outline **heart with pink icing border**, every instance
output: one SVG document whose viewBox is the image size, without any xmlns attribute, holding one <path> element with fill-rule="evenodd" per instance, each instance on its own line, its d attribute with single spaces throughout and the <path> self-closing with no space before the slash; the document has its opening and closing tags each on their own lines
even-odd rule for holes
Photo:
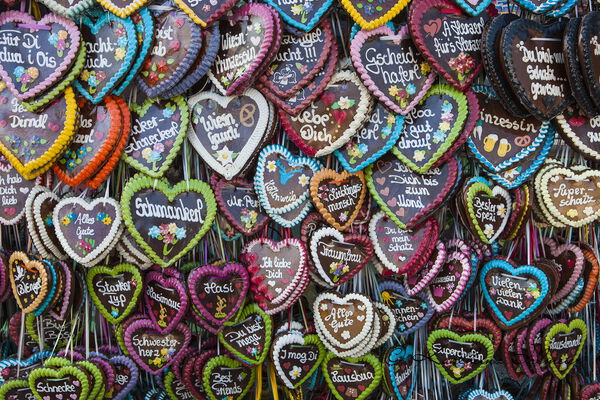
<svg viewBox="0 0 600 400">
<path fill-rule="evenodd" d="M 151 271 L 146 274 L 144 281 L 144 302 L 147 313 L 154 324 L 154 327 L 161 333 L 166 333 L 171 331 L 181 322 L 187 311 L 188 295 L 184 283 L 178 279 L 159 272 Z"/>
<path fill-rule="evenodd" d="M 445 245 L 442 241 L 437 241 L 430 257 L 421 267 L 421 268 L 414 273 L 409 275 L 404 278 L 404 285 L 409 296 L 412 296 L 422 291 L 436 277 L 443 265 L 446 258 L 447 251 Z"/>
<path fill-rule="evenodd" d="M 447 255 L 446 259 L 438 273 L 434 279 L 432 279 L 426 291 L 427 295 L 435 310 L 441 312 L 448 310 L 454 305 L 461 295 L 465 288 L 471 273 L 471 266 L 469 258 L 462 252 L 456 251 Z"/>
</svg>

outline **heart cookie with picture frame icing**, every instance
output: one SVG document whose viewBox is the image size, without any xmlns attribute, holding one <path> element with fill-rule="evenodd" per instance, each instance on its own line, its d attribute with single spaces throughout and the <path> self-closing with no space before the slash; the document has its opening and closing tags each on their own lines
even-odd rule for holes
<svg viewBox="0 0 600 400">
<path fill-rule="evenodd" d="M 574 366 L 579 356 L 587 338 L 587 330 L 586 323 L 581 319 L 576 318 L 571 320 L 566 324 L 562 322 L 555 322 L 548 327 L 543 337 L 544 350 L 551 372 L 560 379 L 564 379 Z"/>
<path fill-rule="evenodd" d="M 4 88 L 0 93 L 0 121 L 4 134 L 0 136 L 0 151 L 9 161 L 16 170 L 26 179 L 32 179 L 40 175 L 50 168 L 55 160 L 61 155 L 64 148 L 71 140 L 76 131 L 77 105 L 73 90 L 69 86 L 62 95 L 55 99 L 41 113 L 33 113 L 26 110 L 12 94 Z M 0 87 L 4 86 L 4 81 L 0 81 Z M 35 127 L 35 134 L 29 127 Z"/>
<path fill-rule="evenodd" d="M 121 203 L 124 222 L 131 234 L 152 261 L 165 268 L 176 262 L 195 246 L 211 227 L 216 215 L 216 202 L 212 191 L 207 183 L 197 180 L 182 181 L 172 186 L 165 180 L 155 180 L 148 176 L 139 174 L 129 180 L 122 192 Z"/>
<path fill-rule="evenodd" d="M 414 45 L 410 37 L 408 26 L 404 25 L 398 32 L 387 26 L 382 26 L 373 30 L 360 30 L 352 40 L 351 47 L 352 61 L 364 84 L 386 107 L 398 114 L 406 115 L 414 108 L 430 89 L 435 79 L 436 74 Z"/>
<path fill-rule="evenodd" d="M 57 393 L 62 394 L 66 398 L 75 399 L 86 398 L 90 392 L 90 385 L 87 373 L 81 369 L 73 365 L 69 365 L 58 368 L 52 368 L 46 367 L 33 369 L 28 376 L 29 387 L 37 399 L 52 399 Z"/>
<path fill-rule="evenodd" d="M 9 258 L 8 269 L 10 281 L 14 297 L 19 307 L 25 313 L 33 313 L 45 300 L 49 289 L 48 284 L 49 284 L 48 273 L 43 263 L 37 260 L 31 260 L 25 253 L 19 252 L 13 252 Z"/>
<path fill-rule="evenodd" d="M 315 371 L 320 367 L 326 353 L 325 349 L 318 336 L 314 334 L 304 334 L 295 331 L 291 331 L 281 335 L 276 335 L 273 341 L 271 356 L 278 377 L 288 389 L 293 389 L 297 388 L 310 378 Z"/>
<path fill-rule="evenodd" d="M 470 109 L 473 109 L 464 94 L 449 85 L 438 84 L 433 86 L 421 100 L 417 106 L 406 115 L 402 134 L 399 140 L 392 148 L 392 152 L 406 165 L 412 170 L 421 174 L 425 173 L 443 157 L 447 157 L 454 148 L 453 144 L 458 139 L 462 132 Z"/>
<path fill-rule="evenodd" d="M 209 78 L 220 92 L 225 95 L 230 95 L 241 92 L 259 77 L 254 73 L 259 72 L 260 68 L 271 55 L 273 40 L 278 37 L 276 31 L 279 27 L 278 15 L 274 14 L 268 5 L 257 3 L 249 3 L 235 9 L 232 16 L 221 22 L 220 27 L 222 38 L 222 44 L 211 68 L 208 73 Z M 274 45 L 279 47 L 279 42 Z"/>
<path fill-rule="evenodd" d="M 178 325 L 182 320 L 187 312 L 188 296 L 184 283 L 178 278 L 158 271 L 150 271 L 145 274 L 144 281 L 144 285 L 143 300 L 147 314 L 154 323 L 156 330 L 161 333 L 168 333 Z"/>
<path fill-rule="evenodd" d="M 0 48 L 1 53 L 12 56 L 0 64 L 0 75 L 16 99 L 21 101 L 33 99 L 51 88 L 61 81 L 71 68 L 73 62 L 78 54 L 82 42 L 80 32 L 74 22 L 69 19 L 53 14 L 48 14 L 36 21 L 30 14 L 14 11 L 9 11 L 0 14 L 0 32 L 10 38 Z M 28 28 L 32 26 L 39 26 L 43 29 Z"/>
<path fill-rule="evenodd" d="M 491 340 L 482 334 L 469 334 L 461 335 L 446 329 L 439 329 L 431 332 L 427 339 L 427 348 L 430 356 L 433 360 L 435 366 L 447 380 L 454 384 L 462 383 L 476 376 L 485 369 L 492 359 L 494 355 L 494 349 Z"/>
<path fill-rule="evenodd" d="M 431 318 L 435 311 L 433 307 L 424 294 L 418 294 L 412 297 L 408 296 L 405 289 L 399 282 L 392 280 L 385 280 L 379 283 L 379 288 L 381 292 L 382 302 L 390 308 L 394 315 L 396 320 L 395 332 L 400 335 L 407 335 L 419 329 L 426 324 Z"/>
<path fill-rule="evenodd" d="M 349 173 L 346 171 L 339 173 L 331 169 L 322 169 L 314 174 L 311 180 L 310 186 L 311 198 L 317 209 L 328 223 L 339 231 L 343 231 L 350 227 L 358 215 L 367 194 L 366 182 L 362 172 L 354 173 Z"/>
<path fill-rule="evenodd" d="M 454 251 L 448 253 L 446 258 L 435 276 L 430 282 L 426 289 L 426 293 L 434 309 L 438 312 L 442 312 L 448 310 L 458 301 L 465 289 L 468 281 L 472 272 L 471 265 L 469 257 L 460 251 Z"/>
<path fill-rule="evenodd" d="M 139 171 L 154 178 L 162 177 L 176 157 L 188 129 L 189 114 L 187 104 L 182 96 L 178 96 L 168 99 L 148 99 L 141 105 L 134 104 L 130 106 L 132 119 L 129 140 L 123 155 L 124 161 Z"/>
<path fill-rule="evenodd" d="M 330 351 L 326 355 L 322 365 L 323 374 L 331 392 L 337 400 L 362 400 L 367 398 L 379 385 L 383 374 L 382 367 L 380 360 L 372 354 L 367 354 L 361 357 L 355 358 L 342 358 Z"/>
<path fill-rule="evenodd" d="M 310 197 L 309 184 L 312 176 L 322 168 L 319 162 L 310 157 L 294 157 L 288 149 L 280 145 L 268 145 L 259 154 L 254 182 L 254 186 L 260 202 L 263 209 L 272 214 L 282 214 L 297 208 Z"/>
<path fill-rule="evenodd" d="M 41 186 L 42 180 L 41 176 L 34 180 L 25 180 L 11 164 L 7 163 L 9 165 L 4 170 L 0 170 L 0 184 L 3 189 L 0 198 L 0 224 L 5 225 L 14 225 L 18 223 L 26 213 L 32 209 L 27 207 L 29 197 L 40 192 L 44 188 Z"/>
<path fill-rule="evenodd" d="M 96 266 L 90 269 L 86 276 L 86 281 L 88 290 L 95 305 L 101 314 L 110 322 L 114 324 L 118 324 L 122 321 L 131 313 L 138 303 L 143 286 L 143 280 L 140 271 L 133 264 L 122 263 L 111 266 Z"/>
<path fill-rule="evenodd" d="M 340 71 L 333 76 L 328 86 L 318 99 L 314 100 L 307 109 L 295 116 L 291 116 L 280 110 L 279 115 L 281 124 L 286 133 L 295 144 L 307 155 L 313 157 L 320 157 L 331 153 L 349 141 L 369 118 L 369 111 L 372 105 L 372 99 L 368 91 L 363 85 L 356 74 L 349 71 Z"/>
<path fill-rule="evenodd" d="M 358 234 L 344 234 L 338 230 L 330 227 L 326 227 L 317 230 L 311 235 L 310 244 L 310 252 L 313 264 L 318 274 L 324 282 L 333 287 L 338 286 L 349 280 L 361 270 L 366 265 L 373 255 L 373 245 L 367 236 Z"/>
<path fill-rule="evenodd" d="M 469 87 L 482 68 L 483 62 L 480 50 L 480 41 L 483 28 L 490 19 L 498 13 L 492 5 L 476 16 L 466 15 L 451 2 L 447 0 L 416 0 L 410 4 L 408 23 L 413 40 L 423 55 L 433 66 L 441 76 L 459 90 L 464 91 Z M 455 43 L 463 43 L 463 46 L 456 46 Z"/>
<path fill-rule="evenodd" d="M 573 227 L 580 227 L 596 220 L 600 215 L 600 171 L 591 169 L 579 172 L 569 168 L 557 167 L 545 172 L 541 178 L 540 185 L 535 189 L 540 192 L 544 205 L 550 213 L 554 217 L 564 224 Z"/>
<path fill-rule="evenodd" d="M 188 103 L 190 111 L 190 128 L 187 134 L 189 141 L 205 162 L 216 172 L 227 180 L 231 180 L 243 170 L 256 152 L 269 127 L 271 118 L 269 112 L 268 102 L 260 92 L 251 88 L 239 96 L 233 96 L 225 97 L 212 92 L 201 92 L 189 98 Z"/>
<path fill-rule="evenodd" d="M 118 202 L 112 198 L 104 197 L 88 201 L 78 197 L 62 198 L 53 210 L 52 221 L 58 238 L 63 248 L 71 258 L 84 265 L 96 262 L 100 256 L 104 255 L 116 245 L 115 239 L 120 231 L 122 223 L 121 209 Z"/>
</svg>

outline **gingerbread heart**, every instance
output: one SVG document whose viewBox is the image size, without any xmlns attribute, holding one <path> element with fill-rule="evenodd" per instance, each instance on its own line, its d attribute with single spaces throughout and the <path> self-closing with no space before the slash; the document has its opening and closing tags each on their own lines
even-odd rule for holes
<svg viewBox="0 0 600 400">
<path fill-rule="evenodd" d="M 490 187 L 485 181 L 479 181 L 467 185 L 465 197 L 466 207 L 470 219 L 469 221 L 483 243 L 494 243 L 503 232 L 509 219 L 512 208 L 512 200 L 509 193 L 503 188 L 499 186 Z"/>
<path fill-rule="evenodd" d="M 14 296 L 19 306 L 24 313 L 30 313 L 35 310 L 44 302 L 49 289 L 48 273 L 43 263 L 37 260 L 30 260 L 26 254 L 21 252 L 13 252 L 10 258 L 8 265 L 9 276 Z"/>
<path fill-rule="evenodd" d="M 459 251 L 455 251 L 448 254 L 444 263 L 439 271 L 427 288 L 427 295 L 435 310 L 441 312 L 451 308 L 459 298 L 465 289 L 467 283 L 472 272 L 469 258 L 463 253 Z"/>
<path fill-rule="evenodd" d="M 383 303 L 390 307 L 396 319 L 397 324 L 395 330 L 398 334 L 407 335 L 417 330 L 426 324 L 434 314 L 434 309 L 424 294 L 409 297 L 404 288 L 400 283 L 392 280 L 386 280 L 379 283 L 379 287 L 381 291 L 381 296 Z"/>
<path fill-rule="evenodd" d="M 203 385 L 210 400 L 218 400 L 229 397 L 233 400 L 242 400 L 246 394 L 252 387 L 254 383 L 256 373 L 254 368 L 246 368 L 243 363 L 235 359 L 223 355 L 217 356 L 209 360 L 206 365 L 203 372 Z"/>
<path fill-rule="evenodd" d="M 284 383 L 287 388 L 292 389 L 298 388 L 303 383 L 308 380 L 321 364 L 325 356 L 325 349 L 318 336 L 313 334 L 304 335 L 299 332 L 292 331 L 276 337 L 273 342 L 272 349 L 272 359 L 279 379 Z"/>
<path fill-rule="evenodd" d="M 7 166 L 4 170 L 0 170 L 0 184 L 2 188 L 0 192 L 0 223 L 3 225 L 13 225 L 18 223 L 26 212 L 27 208 L 27 201 L 29 197 L 43 190 L 43 187 L 39 186 L 42 182 L 41 178 L 29 181 L 23 178 L 20 173 L 7 162 Z M 5 156 L 0 156 L 6 161 Z"/>
<path fill-rule="evenodd" d="M 146 274 L 144 281 L 144 303 L 148 314 L 150 318 L 154 323 L 157 330 L 161 333 L 167 333 L 177 326 L 187 312 L 188 296 L 185 286 L 179 279 L 156 271 L 151 271 Z"/>
<path fill-rule="evenodd" d="M 571 319 L 568 324 L 560 322 L 556 322 L 548 327 L 543 337 L 544 349 L 549 364 L 550 370 L 554 375 L 560 379 L 564 379 L 573 367 L 578 358 L 585 343 L 587 335 L 587 328 L 585 322 L 580 319 Z"/>
<path fill-rule="evenodd" d="M 121 206 L 125 223 L 129 231 L 151 260 L 164 267 L 170 266 L 183 256 L 197 244 L 210 228 L 215 218 L 216 212 L 216 204 L 214 196 L 208 184 L 197 180 L 182 181 L 172 186 L 163 180 L 157 181 L 147 176 L 138 175 L 129 180 L 123 191 L 121 199 Z"/>
<path fill-rule="evenodd" d="M 36 398 L 53 400 L 86 398 L 90 392 L 90 381 L 87 374 L 76 366 L 70 365 L 57 368 L 37 368 L 31 371 L 28 377 L 28 381 L 32 392 Z"/>
<path fill-rule="evenodd" d="M 323 362 L 323 374 L 332 393 L 338 400 L 361 400 L 365 399 L 378 387 L 382 377 L 382 369 L 381 364 L 378 358 L 372 354 L 368 354 L 358 358 L 344 358 L 336 356 L 333 352 L 328 352 Z"/>
</svg>

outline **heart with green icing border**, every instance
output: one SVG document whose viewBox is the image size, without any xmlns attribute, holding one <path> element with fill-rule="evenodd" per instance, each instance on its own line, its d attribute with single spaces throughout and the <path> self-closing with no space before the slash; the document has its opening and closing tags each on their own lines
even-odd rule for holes
<svg viewBox="0 0 600 400">
<path fill-rule="evenodd" d="M 441 157 L 445 155 L 462 132 L 469 113 L 469 107 L 466 96 L 460 91 L 447 84 L 439 84 L 433 86 L 414 109 L 406 115 L 402 133 L 398 142 L 392 148 L 392 152 L 406 165 L 412 170 L 421 174 L 427 172 Z"/>
<path fill-rule="evenodd" d="M 216 215 L 216 201 L 212 191 L 207 183 L 193 179 L 180 182 L 171 187 L 166 180 L 157 180 L 150 177 L 138 174 L 127 182 L 122 194 L 121 205 L 124 222 L 131 234 L 153 262 L 165 268 L 171 265 L 181 258 L 195 246 L 211 227 Z"/>
<path fill-rule="evenodd" d="M 86 371 L 90 386 L 89 397 L 91 399 L 96 399 L 103 398 L 105 390 L 104 374 L 101 369 L 92 362 L 83 360 L 85 361 L 77 361 L 74 365 Z M 71 361 L 68 358 L 60 357 L 49 357 L 44 363 L 44 367 L 64 367 L 72 365 Z"/>
<path fill-rule="evenodd" d="M 581 319 L 573 319 L 567 324 L 560 322 L 556 322 L 550 325 L 543 338 L 544 350 L 550 369 L 556 377 L 562 380 L 566 377 L 575 364 L 585 343 L 587 335 L 587 330 L 586 323 Z M 574 339 L 569 338 L 561 339 L 560 337 L 570 336 L 575 335 Z M 558 337 L 558 341 L 554 340 Z"/>
<path fill-rule="evenodd" d="M 305 381 L 311 377 L 324 359 L 326 351 L 318 335 L 314 334 L 303 335 L 301 332 L 291 332 L 281 335 L 277 335 L 273 343 L 272 350 L 272 357 L 276 372 L 281 381 L 290 389 L 295 389 L 301 386 Z M 282 359 L 283 355 L 281 350 L 290 345 L 290 349 L 284 353 L 290 355 L 289 361 Z M 294 353 L 304 353 L 307 357 L 293 358 Z M 316 359 L 309 357 L 310 351 L 318 353 Z"/>
<path fill-rule="evenodd" d="M 119 323 L 130 314 L 137 304 L 143 285 L 143 279 L 140 272 L 136 266 L 128 263 L 122 263 L 111 267 L 105 266 L 96 266 L 90 269 L 86 277 L 87 287 L 93 301 L 97 308 L 107 321 L 113 324 Z M 125 297 L 125 302 L 121 301 L 121 305 L 113 303 L 119 293 Z M 114 283 L 115 287 L 111 288 L 105 286 L 110 284 L 105 279 L 117 279 L 121 278 Z M 104 287 L 105 294 L 102 293 L 102 287 Z M 111 305 L 111 296 L 114 297 Z"/>
<path fill-rule="evenodd" d="M 253 385 L 255 378 L 255 368 L 247 368 L 239 361 L 226 356 L 217 356 L 208 361 L 203 372 L 203 383 L 206 393 L 211 400 L 220 400 L 225 398 L 233 400 L 242 400 L 246 394 Z M 233 371 L 238 371 L 237 375 L 227 384 L 221 383 L 217 385 L 217 390 L 223 390 L 223 393 L 215 392 L 211 383 L 211 378 L 216 377 L 218 382 L 220 370 L 227 371 L 228 374 L 232 374 Z"/>
<path fill-rule="evenodd" d="M 253 303 L 245 306 L 241 311 L 236 322 L 226 322 L 223 329 L 218 334 L 219 341 L 237 358 L 251 365 L 259 365 L 264 362 L 269 352 L 272 335 L 272 322 L 271 317 L 264 312 L 257 304 Z M 242 341 L 238 341 L 240 337 Z"/>
<path fill-rule="evenodd" d="M 383 373 L 382 365 L 379 359 L 371 353 L 357 358 L 343 358 L 338 356 L 331 352 L 328 352 L 324 359 L 322 368 L 323 374 L 332 393 L 339 400 L 361 400 L 365 399 L 379 386 Z M 345 375 L 354 375 L 353 379 L 343 379 Z M 364 377 L 364 379 L 355 379 L 357 377 Z"/>
<path fill-rule="evenodd" d="M 446 329 L 438 329 L 430 333 L 427 340 L 427 346 L 429 354 L 433 361 L 435 366 L 442 374 L 447 379 L 454 384 L 462 383 L 474 377 L 484 370 L 492 359 L 494 354 L 494 349 L 492 341 L 483 334 L 471 334 L 461 335 Z M 470 357 L 460 357 L 466 355 Z"/>
<path fill-rule="evenodd" d="M 29 385 L 32 391 L 38 400 L 45 400 L 45 396 L 40 393 L 39 389 L 45 385 L 37 386 L 38 383 L 44 383 L 48 384 L 49 381 L 53 381 L 66 379 L 65 386 L 66 389 L 74 389 L 67 391 L 61 391 L 65 399 L 73 400 L 82 399 L 87 399 L 90 392 L 89 384 L 89 380 L 85 372 L 73 365 L 69 365 L 57 369 L 44 367 L 32 370 L 28 378 Z"/>
<path fill-rule="evenodd" d="M 27 398 L 34 392 L 32 392 L 28 381 L 24 379 L 17 379 L 15 380 L 7 381 L 3 383 L 0 387 L 0 400 L 5 400 Z"/>
</svg>

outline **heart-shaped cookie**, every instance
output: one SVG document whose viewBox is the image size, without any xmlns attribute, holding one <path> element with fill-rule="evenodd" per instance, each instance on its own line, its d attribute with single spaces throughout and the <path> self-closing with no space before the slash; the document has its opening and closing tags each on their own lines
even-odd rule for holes
<svg viewBox="0 0 600 400">
<path fill-rule="evenodd" d="M 557 122 L 556 127 L 563 138 L 567 143 L 586 158 L 595 161 L 600 161 L 600 141 L 595 139 L 600 137 L 600 116 L 590 118 L 585 115 L 576 107 L 571 105 L 566 108 L 564 113 L 557 116 L 555 120 Z"/>
<path fill-rule="evenodd" d="M 430 333 L 427 339 L 427 348 L 430 356 L 433 360 L 435 366 L 447 380 L 454 384 L 462 383 L 476 376 L 485 369 L 493 357 L 494 353 L 493 345 L 490 339 L 481 334 L 471 334 L 461 335 L 446 329 L 439 329 Z"/>
<path fill-rule="evenodd" d="M 429 302 L 424 294 L 417 295 L 413 297 L 409 297 L 405 289 L 400 283 L 393 280 L 386 280 L 379 283 L 379 287 L 381 291 L 381 300 L 393 311 L 397 323 L 395 331 L 401 335 L 407 335 L 417 330 L 426 324 L 433 315 L 435 310 Z"/>
<path fill-rule="evenodd" d="M 124 151 L 124 161 L 145 174 L 157 178 L 163 176 L 175 158 L 185 137 L 188 127 L 188 107 L 183 97 L 179 96 L 165 100 L 157 98 L 146 100 L 141 106 L 133 103 L 130 107 L 132 116 L 131 131 L 128 143 Z"/>
<path fill-rule="evenodd" d="M 409 400 L 416 384 L 416 378 L 413 373 L 414 369 L 413 346 L 409 345 L 404 347 L 400 346 L 389 349 L 384 362 L 384 377 L 391 390 L 399 400 Z"/>
<path fill-rule="evenodd" d="M 268 103 L 262 94 L 254 89 L 250 89 L 239 96 L 225 97 L 212 92 L 201 92 L 189 98 L 188 103 L 190 110 L 190 128 L 187 135 L 190 142 L 201 157 L 215 172 L 230 180 L 240 173 L 246 166 L 257 150 L 268 130 L 270 118 Z"/>
<path fill-rule="evenodd" d="M 130 233 L 152 261 L 164 267 L 170 266 L 193 248 L 210 228 L 216 215 L 216 204 L 214 196 L 208 184 L 197 180 L 182 181 L 171 187 L 165 180 L 155 180 L 147 176 L 138 175 L 129 180 L 123 191 L 121 199 L 121 205 L 124 221 Z"/>
<path fill-rule="evenodd" d="M 220 326 L 225 322 L 233 318 L 239 310 L 249 289 L 249 279 L 247 271 L 241 264 L 234 263 L 230 263 L 225 265 L 221 268 L 217 266 L 207 265 L 194 269 L 188 277 L 188 289 L 192 302 L 202 317 L 206 319 L 213 325 Z M 206 327 L 211 331 L 215 329 Z"/>
<path fill-rule="evenodd" d="M 452 190 L 459 174 L 457 158 L 450 158 L 448 162 L 432 169 L 422 175 L 413 172 L 392 154 L 388 153 L 367 168 L 366 173 L 367 185 L 372 196 L 386 214 L 402 229 L 412 229 L 439 207 Z"/>
<path fill-rule="evenodd" d="M 504 30 L 501 41 L 501 62 L 508 73 L 510 85 L 519 98 L 523 106 L 535 117 L 543 121 L 551 119 L 562 112 L 568 104 L 572 102 L 562 50 L 562 39 L 566 21 L 560 21 L 545 26 L 527 19 L 517 19 L 509 24 Z M 524 74 L 523 71 L 533 71 Z"/>
<path fill-rule="evenodd" d="M 592 99 L 595 103 L 596 107 L 600 107 L 600 101 L 598 98 L 600 95 L 600 73 L 597 69 L 599 59 L 600 59 L 597 51 L 598 41 L 600 37 L 600 12 L 596 11 L 592 11 L 583 16 L 579 32 L 578 49 L 579 61 L 583 74 L 585 84 Z"/>
<path fill-rule="evenodd" d="M 514 267 L 510 262 L 499 259 L 495 259 L 486 263 L 481 270 L 479 280 L 486 301 L 492 311 L 492 315 L 499 325 L 507 329 L 517 328 L 534 320 L 542 312 L 550 297 L 550 290 L 548 278 L 543 271 L 532 265 Z"/>
<path fill-rule="evenodd" d="M 134 362 L 129 357 L 123 356 L 114 356 L 110 358 L 110 362 L 113 366 L 115 370 L 115 380 L 110 392 L 112 395 L 113 400 L 124 400 L 133 389 L 138 381 L 139 374 L 138 369 Z"/>
<path fill-rule="evenodd" d="M 436 74 L 414 45 L 410 37 L 408 26 L 404 25 L 397 33 L 388 26 L 382 26 L 373 30 L 360 30 L 352 40 L 351 47 L 352 61 L 365 85 L 383 104 L 396 113 L 406 115 L 415 107 L 431 87 L 434 81 Z"/>
<path fill-rule="evenodd" d="M 171 365 L 184 355 L 181 350 L 187 347 L 191 339 L 191 334 L 190 330 L 186 324 L 180 323 L 172 330 L 169 333 L 161 334 L 156 331 L 154 321 L 143 317 L 130 323 L 124 331 L 124 343 L 129 353 L 136 363 L 146 371 L 154 375 L 158 374 Z"/>
<path fill-rule="evenodd" d="M 335 170 L 327 169 L 322 169 L 313 175 L 310 185 L 311 197 L 317 209 L 328 223 L 338 230 L 343 231 L 350 227 L 358 215 L 361 208 L 367 192 L 366 183 L 362 172 L 352 174 L 345 171 L 339 174 Z"/>
<path fill-rule="evenodd" d="M 181 321 L 187 312 L 188 296 L 185 286 L 179 279 L 156 271 L 151 271 L 145 274 L 144 283 L 144 302 L 147 314 L 154 323 L 157 330 L 161 333 L 168 333 Z"/>
<path fill-rule="evenodd" d="M 17 100 L 30 100 L 43 93 L 58 83 L 69 71 L 81 45 L 81 36 L 79 30 L 72 20 L 53 14 L 48 14 L 36 21 L 32 16 L 23 12 L 12 11 L 0 14 L 0 32 L 7 36 L 7 40 L 0 46 L 0 51 L 8 56 L 0 66 L 0 75 Z M 43 30 L 30 27 L 36 27 L 43 26 Z"/>
<path fill-rule="evenodd" d="M 74 400 L 87 397 L 90 390 L 89 378 L 87 374 L 79 368 L 73 365 L 69 365 L 58 368 L 37 368 L 31 371 L 28 377 L 28 381 L 32 392 L 37 399 L 48 400 L 70 399 Z"/>
<path fill-rule="evenodd" d="M 219 341 L 236 357 L 246 363 L 252 365 L 259 365 L 263 363 L 269 352 L 272 334 L 272 322 L 271 317 L 264 312 L 257 304 L 247 304 L 241 311 L 238 317 L 238 322 L 226 322 L 224 328 L 218 334 Z"/>
<path fill-rule="evenodd" d="M 74 86 L 83 96 L 94 104 L 98 103 L 120 83 L 133 64 L 137 48 L 137 41 L 135 27 L 130 18 L 124 19 L 115 17 L 108 13 L 104 13 L 95 21 L 86 16 L 81 19 L 81 35 L 86 44 L 86 63 L 78 79 L 74 81 Z"/>
<path fill-rule="evenodd" d="M 271 355 L 278 377 L 288 389 L 293 389 L 297 388 L 310 378 L 313 374 L 320 366 L 325 356 L 325 349 L 318 336 L 314 334 L 303 335 L 299 332 L 292 331 L 276 337 L 273 342 Z"/>
<path fill-rule="evenodd" d="M 434 309 L 439 312 L 445 311 L 452 307 L 460 297 L 464 290 L 472 272 L 469 257 L 462 252 L 458 251 L 454 251 L 448 254 L 442 266 L 427 288 L 427 295 Z"/>
<path fill-rule="evenodd" d="M 482 68 L 482 59 L 480 49 L 480 42 L 483 28 L 489 19 L 497 13 L 494 7 L 490 7 L 476 16 L 466 15 L 451 2 L 447 0 L 418 0 L 411 3 L 408 20 L 412 38 L 424 57 L 429 61 L 439 74 L 454 86 L 462 91 L 466 90 Z M 456 46 L 457 42 L 463 45 Z"/>
<path fill-rule="evenodd" d="M 30 313 L 37 309 L 45 300 L 48 290 L 48 274 L 43 262 L 36 260 L 30 260 L 26 254 L 21 252 L 15 252 L 11 254 L 8 265 L 9 276 L 12 288 L 13 294 L 19 306 L 24 313 Z"/>
<path fill-rule="evenodd" d="M 309 198 L 309 184 L 312 176 L 323 167 L 316 160 L 306 157 L 294 157 L 288 149 L 280 145 L 269 145 L 262 150 L 259 156 L 254 181 L 255 190 L 259 197 L 261 205 L 268 213 L 281 214 L 298 208 L 303 202 Z"/>
<path fill-rule="evenodd" d="M 97 198 L 90 201 L 79 198 L 70 197 L 62 199 L 53 210 L 52 220 L 57 236 L 68 255 L 81 264 L 89 264 L 99 261 L 98 258 L 112 249 L 116 243 L 115 239 L 120 232 L 122 225 L 121 210 L 118 201 L 107 197 Z"/>
<path fill-rule="evenodd" d="M 551 372 L 560 379 L 564 379 L 575 364 L 585 343 L 587 335 L 587 328 L 585 322 L 580 319 L 571 319 L 568 324 L 560 322 L 556 322 L 548 327 L 543 337 L 544 349 L 549 365 Z"/>
<path fill-rule="evenodd" d="M 246 367 L 242 362 L 224 355 L 220 356 L 216 356 L 208 361 L 203 371 L 203 386 L 210 400 L 220 400 L 228 397 L 234 400 L 242 400 L 246 394 L 253 386 L 256 374 L 255 369 Z"/>
<path fill-rule="evenodd" d="M 369 30 L 377 28 L 385 24 L 396 16 L 405 8 L 409 1 L 407 0 L 383 0 L 375 2 L 371 0 L 360 0 L 356 1 L 346 0 L 341 0 L 341 4 L 356 23 L 364 30 Z"/>
<path fill-rule="evenodd" d="M 453 147 L 454 142 L 458 139 L 462 132 L 470 107 L 466 96 L 461 92 L 448 85 L 439 84 L 432 87 L 413 110 L 406 115 L 402 135 L 391 151 L 405 164 L 414 171 L 421 174 L 425 173 L 443 157 L 447 157 Z"/>
<path fill-rule="evenodd" d="M 0 192 L 0 223 L 3 225 L 14 225 L 18 223 L 26 212 L 29 212 L 28 203 L 28 199 L 35 196 L 45 189 L 39 185 L 43 182 L 41 178 L 29 181 L 23 178 L 20 173 L 7 162 L 7 166 L 4 170 L 0 170 L 0 185 L 2 185 L 2 189 Z M 6 161 L 6 157 L 0 156 Z M 29 203 L 29 208 L 33 205 Z"/>
<path fill-rule="evenodd" d="M 33 113 L 26 110 L 12 94 L 4 88 L 0 93 L 0 123 L 3 133 L 0 137 L 0 151 L 9 161 L 16 170 L 26 179 L 31 179 L 40 175 L 51 167 L 54 161 L 60 155 L 75 133 L 77 125 L 77 106 L 73 90 L 69 86 L 60 97 L 55 99 L 42 111 L 38 113 Z M 0 87 L 5 85 L 2 80 Z"/>
<path fill-rule="evenodd" d="M 379 385 L 383 374 L 380 360 L 372 354 L 368 354 L 358 358 L 344 358 L 336 356 L 333 352 L 328 352 L 324 360 L 322 369 L 323 374 L 332 393 L 337 400 L 362 400 L 367 398 Z"/>
<path fill-rule="evenodd" d="M 335 74 L 329 83 L 329 85 L 319 98 L 311 103 L 308 109 L 293 117 L 280 110 L 279 115 L 282 126 L 289 137 L 303 152 L 309 156 L 320 157 L 331 153 L 345 144 L 362 126 L 369 119 L 369 113 L 372 103 L 372 99 L 368 91 L 363 85 L 356 74 L 348 71 L 343 71 Z"/>
<path fill-rule="evenodd" d="M 503 188 L 499 186 L 490 187 L 486 182 L 478 181 L 467 185 L 465 197 L 466 207 L 469 217 L 469 222 L 472 226 L 482 242 L 487 244 L 495 242 L 503 232 L 509 219 L 512 208 L 512 200 L 509 193 Z"/>
</svg>

